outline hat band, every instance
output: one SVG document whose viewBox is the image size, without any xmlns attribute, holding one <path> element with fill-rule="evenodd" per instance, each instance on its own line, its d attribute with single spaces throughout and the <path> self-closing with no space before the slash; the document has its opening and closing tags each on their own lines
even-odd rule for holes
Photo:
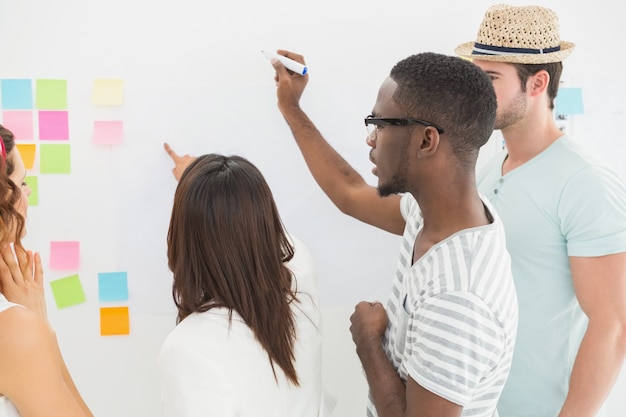
<svg viewBox="0 0 626 417">
<path fill-rule="evenodd" d="M 472 55 L 513 55 L 544 54 L 556 52 L 560 51 L 561 47 L 559 46 L 541 49 L 523 48 L 502 47 L 483 44 L 475 43 L 473 48 Z"/>
</svg>

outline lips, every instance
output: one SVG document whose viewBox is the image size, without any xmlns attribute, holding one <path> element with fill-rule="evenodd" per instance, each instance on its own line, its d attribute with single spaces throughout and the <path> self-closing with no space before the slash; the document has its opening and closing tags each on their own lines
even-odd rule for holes
<svg viewBox="0 0 626 417">
<path fill-rule="evenodd" d="M 373 148 L 369 153 L 369 159 L 374 165 L 371 170 L 372 174 L 376 176 L 377 176 L 377 166 L 375 161 L 373 157 Z"/>
</svg>

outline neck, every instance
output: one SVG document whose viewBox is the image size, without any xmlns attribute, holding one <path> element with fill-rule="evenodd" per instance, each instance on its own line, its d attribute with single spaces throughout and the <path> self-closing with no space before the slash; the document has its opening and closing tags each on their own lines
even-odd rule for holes
<svg viewBox="0 0 626 417">
<path fill-rule="evenodd" d="M 415 239 L 413 251 L 413 262 L 417 261 L 432 247 L 445 239 L 462 230 L 489 224 L 492 220 L 487 217 L 486 210 L 474 186 L 462 188 L 460 192 L 448 190 L 438 194 L 449 194 L 447 195 L 436 195 L 421 199 L 419 195 L 414 194 L 419 204 L 423 219 L 423 226 Z"/>
<path fill-rule="evenodd" d="M 503 175 L 524 164 L 542 152 L 563 135 L 557 126 L 550 111 L 547 111 L 533 117 L 528 116 L 514 124 L 502 129 L 502 133 L 507 149 L 508 156 L 502 167 Z"/>
<path fill-rule="evenodd" d="M 428 190 L 411 194 L 417 199 L 424 222 L 422 235 L 434 244 L 461 230 L 485 225 L 490 223 L 479 195 L 476 189 L 474 180 L 459 184 L 452 183 L 435 185 Z"/>
</svg>

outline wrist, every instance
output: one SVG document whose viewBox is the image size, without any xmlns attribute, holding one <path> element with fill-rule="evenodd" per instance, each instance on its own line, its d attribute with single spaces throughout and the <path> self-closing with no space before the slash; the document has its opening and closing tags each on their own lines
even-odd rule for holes
<svg viewBox="0 0 626 417">
<path fill-rule="evenodd" d="M 375 358 L 381 354 L 384 354 L 382 343 L 382 337 L 378 336 L 368 336 L 360 339 L 356 344 L 356 350 L 357 354 L 361 360 L 363 362 L 371 358 Z"/>
<path fill-rule="evenodd" d="M 278 106 L 280 111 L 287 120 L 290 117 L 298 117 L 304 113 L 300 106 L 299 102 L 295 101 L 296 102 L 284 103 L 279 102 Z"/>
</svg>

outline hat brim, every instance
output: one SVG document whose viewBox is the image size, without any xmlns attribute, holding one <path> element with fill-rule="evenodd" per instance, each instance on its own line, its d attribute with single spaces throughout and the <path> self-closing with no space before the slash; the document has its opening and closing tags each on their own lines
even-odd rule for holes
<svg viewBox="0 0 626 417">
<path fill-rule="evenodd" d="M 556 52 L 541 54 L 529 54 L 507 55 L 495 55 L 473 54 L 473 51 L 475 42 L 468 42 L 460 45 L 455 49 L 455 53 L 459 56 L 473 60 L 527 64 L 541 64 L 559 62 L 567 58 L 571 53 L 576 45 L 570 42 L 562 41 L 560 45 L 560 50 Z"/>
</svg>

